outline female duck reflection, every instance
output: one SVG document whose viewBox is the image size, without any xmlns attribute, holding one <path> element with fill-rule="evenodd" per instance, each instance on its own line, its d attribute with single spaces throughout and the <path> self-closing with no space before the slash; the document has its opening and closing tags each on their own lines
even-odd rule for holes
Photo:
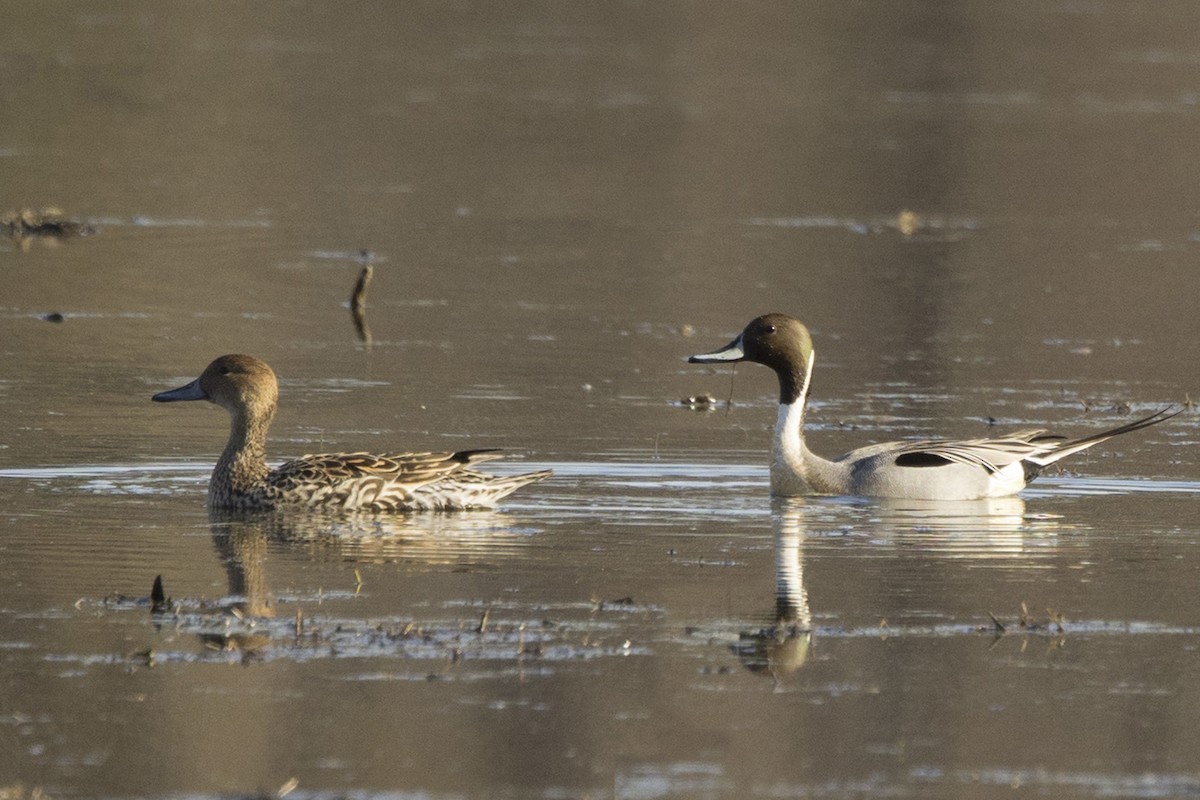
<svg viewBox="0 0 1200 800">
<path fill-rule="evenodd" d="M 896 542 L 917 535 L 921 546 L 958 555 L 965 553 L 973 557 L 1007 557 L 1025 550 L 1025 538 L 1031 531 L 1031 522 L 1025 515 L 1025 502 L 1016 496 L 973 501 L 939 502 L 891 500 L 865 501 L 809 501 L 799 498 L 775 499 L 772 514 L 775 548 L 775 605 L 767 627 L 742 632 L 733 650 L 747 670 L 779 680 L 805 666 L 815 631 L 804 578 L 804 545 L 807 534 L 807 515 L 821 515 L 826 526 L 830 523 L 830 510 L 867 508 L 878 533 Z M 1053 529 L 1057 523 L 1034 520 L 1038 525 L 1047 524 Z M 884 618 L 888 609 L 881 609 Z"/>
<path fill-rule="evenodd" d="M 223 601 L 208 609 L 206 616 L 220 619 L 219 627 L 202 629 L 197 635 L 208 649 L 241 651 L 248 659 L 261 654 L 272 645 L 272 633 L 280 628 L 265 623 L 276 616 L 276 598 L 269 584 L 267 558 L 270 544 L 304 544 L 316 551 L 331 549 L 337 562 L 363 563 L 401 558 L 427 564 L 458 564 L 466 554 L 475 562 L 484 554 L 502 557 L 506 553 L 514 554 L 527 537 L 514 531 L 512 517 L 485 510 L 467 515 L 422 516 L 416 519 L 404 516 L 318 515 L 280 512 L 264 513 L 210 508 L 209 517 L 213 547 L 226 574 L 227 593 Z M 288 628 L 289 636 L 297 632 Z"/>
</svg>

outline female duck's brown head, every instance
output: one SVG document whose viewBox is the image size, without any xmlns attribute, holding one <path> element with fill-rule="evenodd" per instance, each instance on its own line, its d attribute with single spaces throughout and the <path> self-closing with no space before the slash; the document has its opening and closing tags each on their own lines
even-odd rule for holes
<svg viewBox="0 0 1200 800">
<path fill-rule="evenodd" d="M 278 400 L 278 384 L 275 374 L 268 364 L 249 355 L 231 354 L 219 357 L 210 364 L 197 379 L 181 387 L 153 395 L 152 400 L 160 402 L 207 400 L 223 407 L 236 417 L 246 415 L 253 417 L 272 416 Z"/>
</svg>

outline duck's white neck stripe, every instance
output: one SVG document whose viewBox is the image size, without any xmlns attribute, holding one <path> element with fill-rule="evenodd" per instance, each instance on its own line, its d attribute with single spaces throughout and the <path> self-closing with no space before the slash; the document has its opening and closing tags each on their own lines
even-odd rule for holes
<svg viewBox="0 0 1200 800">
<path fill-rule="evenodd" d="M 798 397 L 790 403 L 779 403 L 773 439 L 772 480 L 773 488 L 777 493 L 786 494 L 792 489 L 791 483 L 797 480 L 805 482 L 807 455 L 803 437 L 803 426 L 807 400 L 808 388 L 816 355 L 810 351 L 803 382 Z"/>
<path fill-rule="evenodd" d="M 802 438 L 802 429 L 806 407 L 808 390 L 815 358 L 815 353 L 810 351 L 805 374 L 798 396 L 795 400 L 789 403 L 783 403 L 779 405 L 777 421 L 775 429 L 776 449 L 781 450 L 793 449 L 798 451 L 799 445 Z"/>
<path fill-rule="evenodd" d="M 815 350 L 810 348 L 803 384 L 800 388 L 799 396 L 795 403 L 800 405 L 802 410 L 806 403 L 810 384 L 812 371 L 815 363 Z"/>
<path fill-rule="evenodd" d="M 794 403 L 788 404 L 779 404 L 775 429 L 775 445 L 779 451 L 794 450 L 800 439 L 805 412 L 803 398 Z"/>
</svg>

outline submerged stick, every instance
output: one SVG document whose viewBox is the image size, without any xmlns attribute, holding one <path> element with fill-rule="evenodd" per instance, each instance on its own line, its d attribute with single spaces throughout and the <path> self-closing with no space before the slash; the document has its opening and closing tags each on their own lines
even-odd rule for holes
<svg viewBox="0 0 1200 800">
<path fill-rule="evenodd" d="M 373 267 L 369 262 L 361 270 L 351 298 L 351 308 L 360 311 L 365 308 L 365 301 L 366 291 L 373 274 Z"/>
<path fill-rule="evenodd" d="M 360 260 L 363 265 L 351 296 L 350 307 L 353 320 L 359 340 L 368 345 L 372 344 L 372 336 L 366 319 L 365 306 L 365 301 L 367 289 L 373 274 L 373 255 L 370 251 L 364 250 L 360 254 Z"/>
<path fill-rule="evenodd" d="M 168 606 L 168 602 L 165 593 L 161 575 L 157 575 L 154 581 L 150 595 L 151 613 L 160 613 L 166 611 Z"/>
</svg>

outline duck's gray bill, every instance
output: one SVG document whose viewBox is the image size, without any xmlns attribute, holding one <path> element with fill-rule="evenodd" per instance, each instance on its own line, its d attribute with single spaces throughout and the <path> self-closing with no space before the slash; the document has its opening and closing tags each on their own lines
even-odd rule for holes
<svg viewBox="0 0 1200 800">
<path fill-rule="evenodd" d="M 158 393 L 152 396 L 152 400 L 158 402 L 201 400 L 207 399 L 206 395 L 200 387 L 200 381 L 199 378 L 186 385 L 175 389 Z"/>
<path fill-rule="evenodd" d="M 736 362 L 745 359 L 745 354 L 742 345 L 742 338 L 739 336 L 723 348 L 713 352 L 705 354 L 694 355 L 688 358 L 689 363 L 709 363 Z"/>
</svg>

